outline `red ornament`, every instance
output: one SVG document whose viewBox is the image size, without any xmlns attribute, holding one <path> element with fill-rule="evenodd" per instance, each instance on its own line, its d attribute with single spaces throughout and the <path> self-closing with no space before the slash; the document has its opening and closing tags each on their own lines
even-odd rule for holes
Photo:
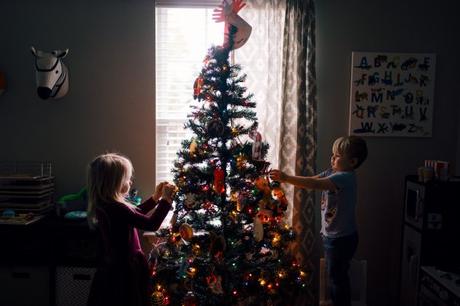
<svg viewBox="0 0 460 306">
<path fill-rule="evenodd" d="M 220 168 L 216 168 L 214 171 L 214 180 L 213 189 L 216 193 L 221 194 L 225 192 L 224 175 L 224 171 Z"/>
<path fill-rule="evenodd" d="M 201 92 L 201 89 L 204 82 L 204 80 L 200 75 L 195 81 L 193 86 L 194 90 L 193 97 L 195 100 Z"/>
<path fill-rule="evenodd" d="M 266 177 L 265 176 L 261 176 L 257 178 L 256 178 L 254 182 L 255 185 L 259 191 L 263 192 L 264 195 L 268 195 L 270 192 L 270 188 L 269 183 Z"/>
<path fill-rule="evenodd" d="M 280 203 L 280 208 L 282 211 L 286 211 L 288 206 L 288 201 L 282 189 L 278 187 L 275 187 L 272 192 L 275 198 L 276 197 Z"/>
</svg>

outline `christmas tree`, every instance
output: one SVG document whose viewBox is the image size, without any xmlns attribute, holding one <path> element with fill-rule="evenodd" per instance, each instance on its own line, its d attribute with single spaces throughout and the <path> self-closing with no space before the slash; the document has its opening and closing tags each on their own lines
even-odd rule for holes
<svg viewBox="0 0 460 306">
<path fill-rule="evenodd" d="M 289 253 L 289 247 L 296 235 L 286 222 L 284 216 L 288 203 L 283 191 L 277 182 L 270 182 L 267 173 L 269 163 L 264 160 L 270 146 L 261 141 L 252 94 L 246 94 L 246 88 L 242 85 L 246 78 L 245 74 L 240 75 L 241 66 L 229 64 L 229 53 L 247 40 L 251 27 L 236 14 L 244 5 L 241 0 L 235 0 L 231 5 L 223 4 L 216 12 L 215 20 L 226 22 L 226 38 L 223 46 L 211 47 L 204 60 L 202 69 L 194 84 L 193 93 L 195 101 L 185 127 L 192 130 L 195 135 L 190 139 L 184 140 L 173 169 L 174 182 L 178 188 L 175 198 L 176 205 L 170 228 L 161 230 L 149 256 L 152 280 L 152 305 L 285 305 L 282 300 L 306 286 L 308 274 L 302 270 L 294 256 Z"/>
</svg>

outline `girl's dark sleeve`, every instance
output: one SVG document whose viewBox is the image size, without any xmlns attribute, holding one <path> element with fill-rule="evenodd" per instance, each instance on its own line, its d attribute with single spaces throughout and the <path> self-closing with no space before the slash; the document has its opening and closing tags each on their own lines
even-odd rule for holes
<svg viewBox="0 0 460 306">
<path fill-rule="evenodd" d="M 123 211 L 123 213 L 127 219 L 127 222 L 131 224 L 135 227 L 144 230 L 154 231 L 158 230 L 158 229 L 171 208 L 171 204 L 162 198 L 158 203 L 158 205 L 154 211 L 151 216 L 148 216 L 141 211 L 136 208 L 130 208 L 125 205 L 120 206 Z"/>
<path fill-rule="evenodd" d="M 153 200 L 154 199 L 150 196 L 148 199 L 141 204 L 137 206 L 137 209 L 141 211 L 141 212 L 145 214 L 147 213 L 154 208 L 157 204 L 157 202 Z"/>
</svg>

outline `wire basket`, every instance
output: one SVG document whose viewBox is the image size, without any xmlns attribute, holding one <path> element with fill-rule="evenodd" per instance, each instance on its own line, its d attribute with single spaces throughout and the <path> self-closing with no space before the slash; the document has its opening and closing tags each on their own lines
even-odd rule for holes
<svg viewBox="0 0 460 306">
<path fill-rule="evenodd" d="M 51 162 L 45 162 L 0 162 L 0 178 L 10 178 L 21 179 L 19 178 L 34 179 L 52 177 L 52 166 Z"/>
</svg>

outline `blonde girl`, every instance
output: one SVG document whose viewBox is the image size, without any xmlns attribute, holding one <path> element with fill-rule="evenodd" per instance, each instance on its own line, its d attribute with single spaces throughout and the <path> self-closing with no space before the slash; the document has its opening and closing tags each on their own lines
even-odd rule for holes
<svg viewBox="0 0 460 306">
<path fill-rule="evenodd" d="M 159 184 L 152 196 L 138 206 L 132 205 L 125 199 L 131 187 L 132 182 L 133 168 L 131 161 L 126 157 L 116 153 L 108 153 L 96 157 L 90 164 L 88 170 L 88 193 L 89 197 L 88 212 L 88 220 L 91 227 L 96 229 L 100 238 L 100 255 L 98 267 L 91 288 L 88 305 L 128 305 L 132 306 L 141 305 L 150 305 L 148 284 L 149 280 L 147 261 L 140 244 L 137 229 L 154 231 L 158 229 L 170 209 L 174 192 L 174 186 L 166 182 Z"/>
</svg>

